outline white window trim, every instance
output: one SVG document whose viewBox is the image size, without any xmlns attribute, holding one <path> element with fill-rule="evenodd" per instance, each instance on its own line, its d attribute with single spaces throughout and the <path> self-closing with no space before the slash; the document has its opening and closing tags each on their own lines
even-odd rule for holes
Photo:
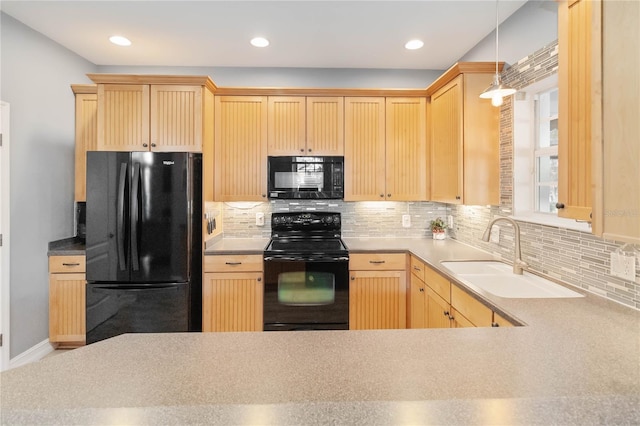
<svg viewBox="0 0 640 426">
<path fill-rule="evenodd" d="M 520 90 L 514 97 L 513 110 L 513 213 L 510 217 L 519 221 L 575 230 L 591 233 L 591 228 L 590 224 L 560 217 L 553 213 L 541 213 L 535 211 L 535 200 L 534 189 L 536 185 L 535 178 L 535 156 L 534 152 L 535 130 L 535 113 L 531 104 L 533 97 L 536 93 L 557 87 L 558 83 L 557 73 Z"/>
</svg>

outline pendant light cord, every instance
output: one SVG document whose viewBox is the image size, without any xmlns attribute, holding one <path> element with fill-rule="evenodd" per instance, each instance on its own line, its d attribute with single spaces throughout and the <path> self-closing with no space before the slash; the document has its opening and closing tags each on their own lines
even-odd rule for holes
<svg viewBox="0 0 640 426">
<path fill-rule="evenodd" d="M 496 0 L 496 57 L 495 72 L 497 76 L 498 74 L 498 65 L 499 51 L 498 47 L 499 33 L 498 34 L 499 29 L 498 8 L 498 0 Z"/>
</svg>

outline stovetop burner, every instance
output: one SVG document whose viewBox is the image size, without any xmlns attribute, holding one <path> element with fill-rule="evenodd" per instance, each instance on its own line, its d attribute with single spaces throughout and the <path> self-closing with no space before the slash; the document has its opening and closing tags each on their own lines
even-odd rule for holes
<svg viewBox="0 0 640 426">
<path fill-rule="evenodd" d="M 282 255 L 312 255 L 323 256 L 332 255 L 344 257 L 348 255 L 348 250 L 341 238 L 341 213 L 327 212 L 297 212 L 295 213 L 274 213 L 271 218 L 272 232 L 271 240 L 265 251 L 265 256 Z"/>
</svg>

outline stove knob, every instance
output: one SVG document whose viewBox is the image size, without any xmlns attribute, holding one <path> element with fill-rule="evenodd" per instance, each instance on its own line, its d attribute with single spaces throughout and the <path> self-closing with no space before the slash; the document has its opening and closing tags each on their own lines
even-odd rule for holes
<svg viewBox="0 0 640 426">
<path fill-rule="evenodd" d="M 334 223 L 339 224 L 340 222 L 340 216 L 336 215 L 335 217 L 334 215 L 333 221 Z"/>
<path fill-rule="evenodd" d="M 328 217 L 322 219 L 327 223 L 329 223 L 329 224 L 333 222 L 333 218 L 332 216 L 328 216 Z"/>
</svg>

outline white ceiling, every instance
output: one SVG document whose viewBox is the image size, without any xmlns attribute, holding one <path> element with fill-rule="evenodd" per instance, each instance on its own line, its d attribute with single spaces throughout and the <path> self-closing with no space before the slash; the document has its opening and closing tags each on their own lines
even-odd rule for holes
<svg viewBox="0 0 640 426">
<path fill-rule="evenodd" d="M 495 0 L 367 1 L 312 0 L 284 1 L 155 1 L 151 0 L 135 1 L 11 1 L 3 0 L 0 5 L 2 11 L 50 38 L 97 65 L 146 66 L 192 66 L 355 68 L 446 69 L 495 29 Z M 522 6 L 527 0 L 509 0 L 498 3 L 501 22 Z M 124 35 L 134 42 L 132 46 L 123 48 L 110 44 L 108 37 L 115 34 Z M 266 37 L 272 42 L 269 47 L 261 49 L 251 46 L 248 40 L 257 35 Z M 404 42 L 414 38 L 422 39 L 426 45 L 421 49 L 412 52 L 404 49 Z"/>
</svg>

